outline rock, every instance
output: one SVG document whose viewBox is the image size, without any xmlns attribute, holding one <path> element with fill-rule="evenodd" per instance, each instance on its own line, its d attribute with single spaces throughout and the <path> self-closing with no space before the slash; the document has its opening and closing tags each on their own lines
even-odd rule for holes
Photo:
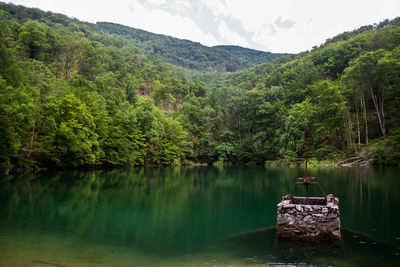
<svg viewBox="0 0 400 267">
<path fill-rule="evenodd" d="M 327 219 L 331 219 L 339 217 L 338 216 L 338 214 L 333 212 L 332 212 L 327 215 Z"/>
<path fill-rule="evenodd" d="M 319 205 L 314 205 L 313 207 L 313 211 L 317 211 L 317 212 L 321 210 L 321 206 Z"/>
<path fill-rule="evenodd" d="M 303 220 L 304 222 L 308 223 L 312 218 L 312 216 L 308 215 L 304 217 Z"/>
<path fill-rule="evenodd" d="M 340 229 L 336 230 L 335 230 L 331 233 L 338 238 L 340 238 Z"/>
<path fill-rule="evenodd" d="M 320 218 L 324 217 L 324 215 L 319 213 L 315 213 L 317 214 L 312 214 L 313 217 L 317 217 Z"/>
<path fill-rule="evenodd" d="M 309 205 L 305 205 L 304 208 L 305 211 L 308 212 L 312 212 L 313 210 L 313 208 Z"/>
<path fill-rule="evenodd" d="M 289 225 L 295 224 L 293 223 L 296 221 L 294 217 L 292 216 L 287 216 L 286 219 Z"/>
<path fill-rule="evenodd" d="M 339 199 L 336 197 L 335 197 L 333 202 L 334 202 L 335 205 L 339 205 Z"/>
<path fill-rule="evenodd" d="M 296 210 L 301 211 L 299 212 L 303 212 L 303 209 L 301 205 L 296 205 Z"/>
<path fill-rule="evenodd" d="M 324 213 L 328 213 L 328 208 L 324 207 L 323 209 L 322 207 L 322 212 Z"/>
</svg>

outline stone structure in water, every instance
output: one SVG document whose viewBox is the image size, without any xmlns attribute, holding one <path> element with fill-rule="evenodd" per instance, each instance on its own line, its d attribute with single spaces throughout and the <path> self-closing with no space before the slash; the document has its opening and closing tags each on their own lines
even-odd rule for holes
<svg viewBox="0 0 400 267">
<path fill-rule="evenodd" d="M 277 205 L 278 209 L 277 214 L 277 234 L 279 238 L 302 239 L 307 240 L 340 239 L 340 222 L 339 199 L 331 194 L 326 197 L 326 203 L 324 198 L 310 197 L 307 202 L 305 198 L 294 197 L 292 200 L 291 195 L 284 196 L 281 202 Z"/>
<path fill-rule="evenodd" d="M 331 194 L 326 196 L 322 188 L 318 182 L 312 182 L 310 181 L 316 178 L 307 176 L 299 178 L 303 182 L 297 182 L 294 187 L 291 195 L 287 195 L 283 197 L 281 202 L 277 206 L 277 238 L 308 240 L 321 240 L 340 239 L 340 222 L 339 199 Z M 317 185 L 323 196 L 324 197 L 308 197 L 308 185 Z M 295 197 L 294 195 L 297 185 L 306 185 L 306 197 Z M 307 164 L 306 166 L 306 174 L 307 172 Z"/>
</svg>

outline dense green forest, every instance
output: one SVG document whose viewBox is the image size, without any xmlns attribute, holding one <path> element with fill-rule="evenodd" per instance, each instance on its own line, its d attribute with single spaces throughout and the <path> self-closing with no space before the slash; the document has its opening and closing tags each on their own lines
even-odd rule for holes
<svg viewBox="0 0 400 267">
<path fill-rule="evenodd" d="M 166 62 L 179 66 L 195 70 L 223 72 L 232 72 L 254 66 L 266 62 L 270 62 L 279 57 L 287 54 L 272 53 L 268 52 L 254 50 L 236 46 L 223 46 L 207 47 L 200 44 L 188 40 L 184 40 L 140 30 L 117 24 L 105 22 L 97 22 L 95 27 L 102 31 L 122 38 L 139 47 L 147 54 L 156 56 Z"/>
<path fill-rule="evenodd" d="M 196 75 L 187 75 L 184 64 L 179 68 L 171 64 L 171 58 L 165 59 L 146 53 L 147 41 L 136 46 L 122 33 L 99 30 L 100 25 L 112 25 L 119 30 L 127 27 L 113 24 L 89 24 L 57 14 L 10 4 L 0 4 L 0 169 L 54 167 L 70 167 L 108 165 L 128 166 L 151 164 L 159 165 L 222 162 L 234 164 L 263 164 L 269 160 L 304 158 L 334 161 L 366 153 L 374 165 L 399 165 L 400 158 L 400 18 L 365 27 L 336 36 L 310 51 L 283 57 L 230 74 L 221 72 L 211 86 L 196 79 Z M 197 68 L 202 69 L 210 54 L 204 50 L 198 50 L 199 58 L 192 58 Z M 215 48 L 239 55 L 244 49 L 227 46 Z M 229 57 L 215 63 L 226 66 L 232 62 Z M 244 53 L 256 57 L 258 52 Z M 175 48 L 167 53 L 179 51 Z M 257 63 L 250 57 L 249 62 Z"/>
</svg>

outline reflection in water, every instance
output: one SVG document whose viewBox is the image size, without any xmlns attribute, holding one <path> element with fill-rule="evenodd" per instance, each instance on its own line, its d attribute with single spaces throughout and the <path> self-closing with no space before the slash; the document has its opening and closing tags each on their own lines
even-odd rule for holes
<svg viewBox="0 0 400 267">
<path fill-rule="evenodd" d="M 279 264 L 300 264 L 323 266 L 352 266 L 375 266 L 384 262 L 386 266 L 397 266 L 399 258 L 396 254 L 397 250 L 383 242 L 379 242 L 367 235 L 344 228 L 342 230 L 342 239 L 329 242 L 300 242 L 284 240 L 277 240 L 276 235 L 275 226 L 262 229 L 241 233 L 230 237 L 224 240 L 224 246 L 229 247 L 233 257 L 239 258 L 243 258 L 247 255 L 261 255 L 255 257 L 245 258 L 254 263 L 270 265 Z"/>
<path fill-rule="evenodd" d="M 9 254 L 13 244 L 23 236 L 28 243 L 39 247 L 48 244 L 65 249 L 66 244 L 74 243 L 74 249 L 84 250 L 74 255 L 77 262 L 105 261 L 90 248 L 100 246 L 110 248 L 106 251 L 129 250 L 126 259 L 146 257 L 161 260 L 152 263 L 168 262 L 177 257 L 197 258 L 193 255 L 208 255 L 212 253 L 225 256 L 225 263 L 234 258 L 240 261 L 258 254 L 260 260 L 263 254 L 282 258 L 279 251 L 294 255 L 283 260 L 314 263 L 291 248 L 278 250 L 274 237 L 257 232 L 246 242 L 221 242 L 228 237 L 242 232 L 276 225 L 276 205 L 282 196 L 290 192 L 296 179 L 304 174 L 302 169 L 288 168 L 238 167 L 223 168 L 201 167 L 173 167 L 167 168 L 142 168 L 110 170 L 49 172 L 0 177 L 0 244 L 6 249 L 0 250 L 0 259 Z M 400 212 L 398 204 L 400 199 L 400 188 L 399 169 L 345 168 L 319 168 L 310 170 L 310 175 L 316 176 L 327 193 L 335 193 L 341 200 L 341 220 L 343 226 L 368 234 L 387 243 L 389 247 L 394 249 L 400 245 Z M 352 257 L 345 253 L 339 253 L 339 260 L 347 261 Z M 333 257 L 320 251 L 318 255 L 325 255 L 322 259 Z M 319 195 L 318 189 L 311 189 L 311 194 Z M 366 248 L 365 257 L 372 256 Z M 341 251 L 329 248 L 329 252 Z M 258 261 L 252 257 L 249 263 Z M 60 242 L 68 239 L 70 243 Z"/>
</svg>

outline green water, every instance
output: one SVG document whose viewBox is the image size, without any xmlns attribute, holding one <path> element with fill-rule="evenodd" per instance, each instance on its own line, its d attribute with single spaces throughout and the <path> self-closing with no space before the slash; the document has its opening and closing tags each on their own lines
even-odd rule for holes
<svg viewBox="0 0 400 267">
<path fill-rule="evenodd" d="M 345 231 L 341 242 L 332 244 L 302 244 L 277 242 L 273 228 L 267 228 L 276 224 L 276 205 L 284 194 L 290 193 L 296 178 L 303 175 L 303 170 L 291 168 L 235 167 L 224 168 L 202 167 L 173 167 L 169 168 L 142 168 L 113 170 L 46 172 L 38 174 L 27 173 L 16 176 L 0 176 L 0 266 L 246 266 L 293 265 L 308 266 L 375 266 L 379 264 L 386 266 L 400 266 L 400 169 L 344 168 L 318 168 L 310 170 L 310 175 L 316 176 L 327 193 L 332 193 L 340 198 L 341 220 L 343 226 L 351 230 Z M 319 191 L 312 191 L 315 196 Z"/>
</svg>

